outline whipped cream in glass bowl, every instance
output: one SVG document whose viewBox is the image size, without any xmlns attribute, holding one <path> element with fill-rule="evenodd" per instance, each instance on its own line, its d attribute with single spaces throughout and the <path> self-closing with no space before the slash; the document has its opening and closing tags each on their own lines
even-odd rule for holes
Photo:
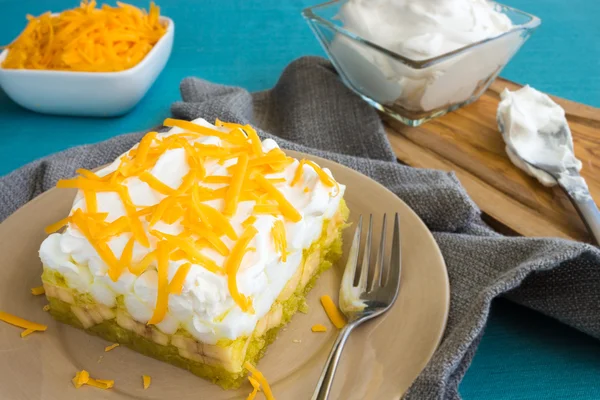
<svg viewBox="0 0 600 400">
<path fill-rule="evenodd" d="M 538 17 L 486 0 L 335 0 L 303 10 L 303 14 L 345 83 L 374 107 L 409 125 L 414 126 L 475 101 L 487 88 L 540 23 Z"/>
</svg>

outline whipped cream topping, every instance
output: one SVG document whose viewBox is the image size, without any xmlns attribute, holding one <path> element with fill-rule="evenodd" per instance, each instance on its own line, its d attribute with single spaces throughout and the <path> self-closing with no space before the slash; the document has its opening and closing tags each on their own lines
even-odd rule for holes
<svg viewBox="0 0 600 400">
<path fill-rule="evenodd" d="M 413 111 L 428 111 L 467 100 L 473 95 L 481 81 L 493 76 L 510 58 L 523 41 L 518 37 L 508 37 L 490 42 L 425 68 L 412 68 L 378 51 L 342 35 L 337 35 L 331 44 L 331 51 L 347 77 L 354 85 L 370 97 L 383 104 L 397 103 L 404 108 Z M 341 8 L 338 15 L 345 29 L 386 49 L 415 61 L 430 59 L 486 39 L 497 37 L 513 28 L 511 20 L 497 9 L 495 4 L 486 0 L 348 0 Z"/>
<path fill-rule="evenodd" d="M 227 276 L 216 274 L 197 264 L 192 265 L 185 279 L 181 295 L 169 294 L 167 316 L 156 326 L 165 333 L 171 334 L 182 328 L 204 343 L 215 343 L 220 339 L 234 339 L 251 333 L 259 319 L 266 314 L 288 281 L 300 266 L 302 259 L 302 252 L 320 237 L 324 220 L 331 218 L 338 209 L 345 187 L 330 187 L 325 185 L 312 167 L 304 164 L 300 183 L 291 185 L 300 161 L 295 160 L 281 172 L 266 175 L 267 179 L 283 177 L 284 181 L 273 184 L 301 215 L 300 221 L 293 223 L 280 216 L 265 214 L 255 214 L 254 226 L 258 232 L 249 245 L 257 250 L 244 254 L 237 276 L 238 292 L 253 299 L 254 313 L 244 312 L 236 303 L 229 292 Z M 116 305 L 117 297 L 122 295 L 125 308 L 134 319 L 146 324 L 152 316 L 157 300 L 158 275 L 156 269 L 150 268 L 137 277 L 126 269 L 115 282 L 107 275 L 109 268 L 92 245 L 73 224 L 69 224 L 63 233 L 52 234 L 41 244 L 40 257 L 45 267 L 61 273 L 69 286 L 83 293 L 88 293 L 98 302 L 111 307 Z M 177 188 L 190 169 L 184 149 L 176 148 L 164 152 L 151 170 L 152 175 L 171 188 Z M 135 206 L 154 206 L 166 197 L 135 176 L 123 181 Z M 107 221 L 114 221 L 127 214 L 119 195 L 113 192 L 97 192 L 97 211 L 108 213 Z M 241 201 L 229 221 L 238 236 L 245 230 L 242 224 L 252 213 L 256 201 Z M 287 260 L 283 262 L 271 236 L 271 227 L 278 218 L 284 222 L 287 244 Z M 203 165 L 207 176 L 232 176 L 228 168 L 237 163 L 237 157 L 221 163 L 209 159 Z M 150 245 L 147 249 L 136 241 L 133 249 L 132 263 L 137 263 L 156 248 L 157 238 L 148 234 Z M 109 240 L 108 245 L 116 257 L 120 258 L 132 233 L 123 233 Z M 184 230 L 179 220 L 171 224 L 160 221 L 153 226 L 154 230 L 175 236 Z M 225 263 L 225 257 L 212 248 L 202 248 L 200 252 L 221 267 Z M 181 266 L 191 261 L 183 259 L 176 261 L 169 260 L 168 276 L 169 282 Z M 221 139 L 213 136 L 202 136 L 189 142 L 221 146 Z M 71 214 L 78 209 L 85 211 L 86 203 L 82 193 L 78 193 L 74 201 Z M 116 170 L 121 162 L 120 156 L 115 162 L 98 172 L 97 176 L 105 176 Z M 279 147 L 275 141 L 267 139 L 261 143 L 264 153 Z M 224 199 L 218 199 L 203 202 L 218 210 L 223 209 Z M 218 128 L 202 119 L 196 119 L 193 123 L 228 132 L 223 128 Z M 184 132 L 181 128 L 172 128 L 169 132 L 157 134 L 158 138 Z M 218 189 L 227 185 L 219 183 L 199 183 L 211 189 Z M 236 242 L 222 235 L 222 240 L 230 251 Z M 141 218 L 144 229 L 148 232 L 148 222 Z M 322 169 L 331 177 L 331 171 Z"/>
<path fill-rule="evenodd" d="M 557 184 L 557 180 L 547 173 L 526 163 L 523 159 L 535 164 L 544 164 L 561 171 L 559 180 L 563 186 L 577 195 L 589 196 L 585 180 L 580 177 L 568 176 L 567 169 L 581 170 L 583 164 L 574 155 L 572 135 L 563 109 L 547 95 L 527 85 L 513 93 L 506 88 L 501 94 L 501 100 L 497 112 L 497 118 L 500 130 L 506 145 L 506 151 L 510 159 L 516 166 L 537 179 L 546 186 L 553 186 Z"/>
</svg>

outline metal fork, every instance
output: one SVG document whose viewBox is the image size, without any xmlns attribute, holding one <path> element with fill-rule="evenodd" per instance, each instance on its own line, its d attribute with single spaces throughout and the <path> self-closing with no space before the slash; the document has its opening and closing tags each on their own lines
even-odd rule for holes
<svg viewBox="0 0 600 400">
<path fill-rule="evenodd" d="M 327 400 L 332 386 L 334 375 L 347 339 L 354 328 L 366 321 L 384 313 L 394 304 L 399 292 L 401 269 L 401 259 L 399 221 L 398 213 L 395 213 L 390 258 L 387 264 L 384 260 L 385 256 L 386 228 L 386 215 L 383 216 L 382 231 L 379 249 L 374 266 L 371 259 L 373 215 L 369 216 L 369 224 L 363 251 L 363 259 L 360 271 L 357 272 L 363 220 L 361 215 L 357 226 L 345 269 L 340 290 L 340 306 L 341 310 L 349 321 L 339 332 L 321 375 L 311 400 Z M 368 285 L 369 275 L 372 276 Z M 372 267 L 372 274 L 368 273 Z M 354 284 L 358 278 L 358 284 Z"/>
</svg>

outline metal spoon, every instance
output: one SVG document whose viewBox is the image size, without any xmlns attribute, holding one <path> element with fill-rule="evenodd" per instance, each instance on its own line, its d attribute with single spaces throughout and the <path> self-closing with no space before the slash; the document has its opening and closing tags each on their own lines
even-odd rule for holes
<svg viewBox="0 0 600 400">
<path fill-rule="evenodd" d="M 536 162 L 528 159 L 506 140 L 506 143 L 510 150 L 524 162 L 534 168 L 542 171 L 553 177 L 561 188 L 567 195 L 583 221 L 596 244 L 600 245 L 600 212 L 594 201 L 584 180 L 581 176 L 576 168 L 568 168 Z M 561 142 L 566 143 L 570 141 L 568 127 L 563 127 L 550 135 Z M 504 123 L 499 117 L 497 121 L 501 133 L 504 133 Z"/>
</svg>

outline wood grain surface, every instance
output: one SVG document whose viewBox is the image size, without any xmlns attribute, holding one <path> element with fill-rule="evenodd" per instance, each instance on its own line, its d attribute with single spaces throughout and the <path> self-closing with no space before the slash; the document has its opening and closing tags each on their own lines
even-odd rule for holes
<svg viewBox="0 0 600 400">
<path fill-rule="evenodd" d="M 418 127 L 408 127 L 389 117 L 383 116 L 386 123 L 386 130 L 399 161 L 411 166 L 454 171 L 468 192 L 484 213 L 512 231 L 525 236 L 560 237 L 584 241 L 590 241 L 587 232 L 567 196 L 557 187 L 547 188 L 514 166 L 506 155 L 505 146 L 496 124 L 496 110 L 500 99 L 499 94 L 505 88 L 516 91 L 521 85 L 499 78 L 477 102 Z M 582 175 L 588 183 L 592 195 L 600 205 L 600 109 L 554 97 L 552 98 L 565 109 L 574 139 L 575 154 L 583 163 Z"/>
</svg>

